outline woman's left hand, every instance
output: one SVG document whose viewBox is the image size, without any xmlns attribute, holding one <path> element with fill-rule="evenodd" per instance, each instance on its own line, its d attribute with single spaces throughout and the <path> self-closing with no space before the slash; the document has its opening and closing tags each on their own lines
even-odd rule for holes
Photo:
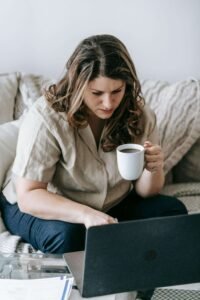
<svg viewBox="0 0 200 300">
<path fill-rule="evenodd" d="M 155 144 L 150 143 L 152 142 L 147 141 L 144 143 L 145 153 L 145 168 L 149 171 L 153 173 L 163 169 L 164 161 L 164 156 L 162 150 L 162 149 L 159 145 Z"/>
</svg>

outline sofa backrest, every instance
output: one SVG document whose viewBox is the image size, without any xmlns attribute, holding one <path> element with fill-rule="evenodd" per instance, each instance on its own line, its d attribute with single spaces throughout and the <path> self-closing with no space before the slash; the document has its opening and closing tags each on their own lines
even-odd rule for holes
<svg viewBox="0 0 200 300">
<path fill-rule="evenodd" d="M 199 181 L 200 173 L 200 161 L 197 154 L 200 150 L 200 81 L 192 79 L 178 82 L 173 84 L 163 81 L 144 80 L 141 82 L 143 95 L 146 101 L 156 113 L 158 126 L 159 127 L 161 144 L 163 148 L 165 157 L 165 173 L 168 181 L 178 182 Z M 42 94 L 43 88 L 48 86 L 53 81 L 40 75 L 17 73 L 8 74 L 0 75 L 0 105 L 1 109 L 0 118 L 0 123 L 11 122 L 6 125 L 0 125 L 0 167 L 1 171 L 0 182 L 0 187 L 7 171 L 13 161 L 15 154 L 15 146 L 18 138 L 12 138 L 15 131 L 17 136 L 20 122 L 16 123 L 12 121 L 21 118 L 35 101 Z M 5 136 L 7 140 L 7 147 L 2 150 L 4 144 Z M 4 109 L 6 103 L 9 109 Z M 4 157 L 2 164 L 2 152 Z M 9 153 L 6 157 L 5 153 Z"/>
<path fill-rule="evenodd" d="M 174 182 L 200 181 L 200 161 L 197 156 L 200 150 L 200 80 L 192 79 L 192 78 L 171 84 L 164 81 L 158 81 L 146 80 L 142 81 L 142 89 L 146 102 L 150 105 L 157 115 L 157 121 L 160 133 L 161 144 L 163 148 L 165 159 L 165 173 L 170 180 Z"/>
</svg>

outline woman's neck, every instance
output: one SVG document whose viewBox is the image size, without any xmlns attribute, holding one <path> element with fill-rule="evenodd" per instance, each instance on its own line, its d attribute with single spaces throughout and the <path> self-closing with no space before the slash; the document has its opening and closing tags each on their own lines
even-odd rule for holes
<svg viewBox="0 0 200 300">
<path fill-rule="evenodd" d="M 90 115 L 88 121 L 89 124 L 95 139 L 97 147 L 98 148 L 102 132 L 105 124 L 105 120 L 104 120 L 92 115 Z"/>
</svg>

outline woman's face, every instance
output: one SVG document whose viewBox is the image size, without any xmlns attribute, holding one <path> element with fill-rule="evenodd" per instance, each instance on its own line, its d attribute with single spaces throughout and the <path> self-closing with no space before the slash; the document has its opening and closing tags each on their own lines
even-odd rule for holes
<svg viewBox="0 0 200 300">
<path fill-rule="evenodd" d="M 101 76 L 89 82 L 84 94 L 84 101 L 85 105 L 89 108 L 90 112 L 95 115 L 99 118 L 102 119 L 106 119 L 110 118 L 116 109 L 120 104 L 122 100 L 125 93 L 125 91 L 126 85 L 124 81 L 120 80 L 115 80 L 107 77 L 103 77 Z"/>
</svg>

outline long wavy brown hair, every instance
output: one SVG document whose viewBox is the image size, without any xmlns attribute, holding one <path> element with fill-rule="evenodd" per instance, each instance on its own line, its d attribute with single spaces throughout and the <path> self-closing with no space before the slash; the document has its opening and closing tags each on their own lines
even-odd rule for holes
<svg viewBox="0 0 200 300">
<path fill-rule="evenodd" d="M 76 129 L 88 126 L 88 112 L 83 100 L 83 94 L 89 82 L 100 76 L 118 80 L 123 80 L 126 84 L 125 94 L 120 104 L 111 117 L 106 122 L 104 130 L 104 135 L 101 141 L 101 146 L 105 152 L 113 151 L 118 145 L 134 141 L 134 137 L 142 135 L 143 131 L 142 113 L 142 109 L 144 105 L 144 100 L 142 96 L 140 83 L 137 76 L 135 67 L 131 58 L 124 44 L 117 38 L 111 35 L 102 34 L 89 37 L 83 40 L 77 47 L 69 59 L 66 65 L 66 72 L 62 79 L 56 84 L 50 86 L 44 93 L 46 99 L 56 112 L 66 112 L 68 123 Z"/>
</svg>

